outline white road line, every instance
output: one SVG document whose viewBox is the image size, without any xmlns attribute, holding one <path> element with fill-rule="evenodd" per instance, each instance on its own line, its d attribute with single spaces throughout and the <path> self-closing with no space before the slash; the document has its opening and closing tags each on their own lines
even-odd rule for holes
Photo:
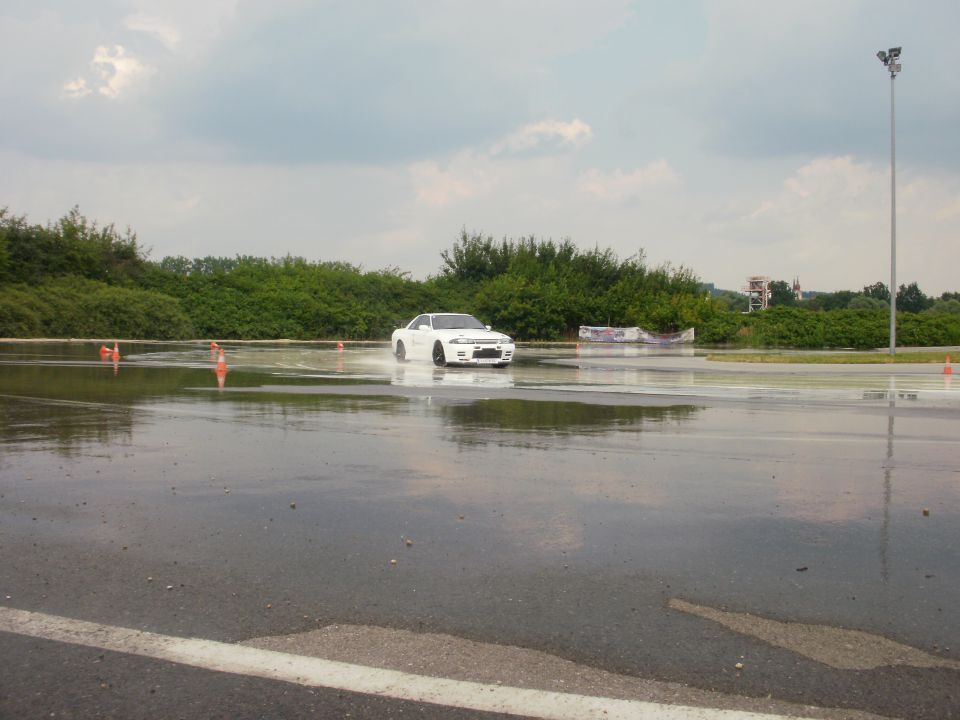
<svg viewBox="0 0 960 720">
<path fill-rule="evenodd" d="M 620 718 L 634 720 L 772 720 L 783 716 L 732 710 L 667 705 L 658 703 L 613 699 L 452 680 L 411 674 L 206 640 L 175 637 L 4 607 L 0 607 L 0 631 L 147 657 L 210 670 L 266 678 L 308 686 L 332 688 L 347 691 L 479 711 L 485 711 L 556 720 L 615 720 Z"/>
</svg>

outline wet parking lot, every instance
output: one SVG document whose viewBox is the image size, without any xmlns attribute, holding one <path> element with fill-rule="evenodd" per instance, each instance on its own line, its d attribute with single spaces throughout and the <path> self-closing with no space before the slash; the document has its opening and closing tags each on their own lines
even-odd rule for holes
<svg viewBox="0 0 960 720">
<path fill-rule="evenodd" d="M 949 717 L 960 713 L 960 552 L 960 391 L 938 367 L 781 371 L 709 363 L 693 351 L 569 346 L 522 348 L 510 368 L 444 368 L 394 361 L 385 345 L 225 345 L 228 373 L 215 374 L 215 357 L 202 344 L 129 344 L 118 361 L 97 357 L 98 343 L 0 344 L 0 603 L 7 607 L 178 636 L 235 643 L 327 632 L 326 656 L 359 661 L 360 651 L 330 629 L 347 627 L 471 642 L 493 654 L 507 647 L 573 663 L 580 669 L 680 685 L 689 704 L 714 704 L 697 691 L 770 703 L 786 714 L 808 705 L 900 717 Z M 0 682 L 0 711 L 63 712 L 63 703 L 42 678 L 51 653 L 0 633 L 25 662 Z M 145 692 L 157 710 L 177 701 L 116 661 L 101 679 L 121 716 Z M 107 695 L 69 695 L 90 716 Z M 474 659 L 474 678 L 511 684 Z M 225 717 L 261 717 L 253 702 Z M 379 649 L 399 639 L 379 637 Z"/>
</svg>

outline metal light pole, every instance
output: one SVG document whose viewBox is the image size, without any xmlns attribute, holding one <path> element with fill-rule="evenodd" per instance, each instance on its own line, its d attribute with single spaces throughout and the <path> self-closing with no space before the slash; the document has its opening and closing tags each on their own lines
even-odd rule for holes
<svg viewBox="0 0 960 720">
<path fill-rule="evenodd" d="M 891 270 L 890 293 L 890 342 L 889 351 L 892 356 L 896 351 L 896 294 L 897 290 L 896 281 L 896 194 L 895 116 L 894 85 L 896 74 L 902 69 L 899 60 L 902 48 L 895 47 L 884 51 L 878 51 L 877 56 L 887 68 L 890 74 L 891 84 L 891 119 L 890 123 L 891 133 Z"/>
</svg>

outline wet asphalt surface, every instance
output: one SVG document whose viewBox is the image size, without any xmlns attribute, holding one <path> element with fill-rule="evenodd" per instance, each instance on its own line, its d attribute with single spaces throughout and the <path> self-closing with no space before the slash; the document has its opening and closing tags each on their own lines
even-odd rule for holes
<svg viewBox="0 0 960 720">
<path fill-rule="evenodd" d="M 699 368 L 692 358 L 617 350 L 530 349 L 508 370 L 397 366 L 384 347 L 262 346 L 228 348 L 229 373 L 220 389 L 207 350 L 199 345 L 131 345 L 118 365 L 96 358 L 97 344 L 0 344 L 0 602 L 7 606 L 174 635 L 236 642 L 344 623 L 435 633 L 537 650 L 599 669 L 727 693 L 913 718 L 960 717 L 960 671 L 894 666 L 844 671 L 668 607 L 672 599 L 779 620 L 864 630 L 954 661 L 960 657 L 960 394 L 938 373 L 766 377 Z M 203 671 L 112 653 L 0 633 L 0 652 L 9 660 L 0 674 L 0 717 L 478 717 L 466 712 Z"/>
</svg>

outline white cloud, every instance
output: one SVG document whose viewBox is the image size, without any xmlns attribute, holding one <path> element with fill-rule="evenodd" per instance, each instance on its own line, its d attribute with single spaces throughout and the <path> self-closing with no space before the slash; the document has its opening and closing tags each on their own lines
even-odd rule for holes
<svg viewBox="0 0 960 720">
<path fill-rule="evenodd" d="M 444 167 L 433 161 L 425 161 L 412 164 L 409 170 L 417 203 L 432 208 L 442 208 L 461 201 L 476 197 L 490 190 L 496 183 L 497 172 L 488 157 L 467 151 L 459 154 L 450 160 Z"/>
<path fill-rule="evenodd" d="M 816 158 L 799 170 L 795 176 L 787 179 L 784 183 L 785 193 L 804 199 L 817 196 L 852 199 L 861 196 L 877 182 L 877 171 L 869 166 L 856 163 L 851 156 Z"/>
<path fill-rule="evenodd" d="M 115 45 L 111 48 L 101 46 L 97 47 L 94 53 L 91 65 L 96 76 L 95 85 L 96 92 L 111 99 L 118 97 L 124 92 L 154 73 L 155 69 L 131 55 L 120 45 Z M 80 77 L 75 80 L 69 81 L 62 86 L 63 93 L 67 98 L 78 99 L 90 95 L 94 90 L 84 77 Z"/>
<path fill-rule="evenodd" d="M 512 133 L 504 140 L 494 145 L 491 151 L 494 155 L 506 153 L 518 153 L 543 148 L 553 149 L 576 148 L 588 143 L 593 138 L 593 131 L 589 124 L 577 118 L 568 122 L 553 120 L 547 120 L 527 125 Z"/>
<path fill-rule="evenodd" d="M 136 58 L 128 54 L 122 45 L 114 45 L 112 49 L 102 46 L 96 49 L 92 62 L 93 67 L 101 79 L 102 83 L 98 89 L 99 93 L 107 97 L 116 98 L 126 89 L 154 72 L 153 68 L 144 64 Z"/>
<path fill-rule="evenodd" d="M 884 170 L 873 165 L 856 162 L 851 156 L 815 158 L 799 168 L 794 174 L 783 181 L 780 192 L 776 196 L 763 199 L 756 209 L 744 215 L 743 220 L 754 221 L 763 218 L 778 218 L 791 224 L 804 223 L 816 217 L 826 219 L 835 224 L 839 219 L 853 219 L 872 216 L 877 209 L 877 203 L 885 200 L 884 188 L 889 179 Z"/>
<path fill-rule="evenodd" d="M 417 162 L 408 167 L 417 203 L 432 208 L 441 208 L 485 194 L 521 171 L 516 156 L 526 156 L 525 151 L 539 149 L 543 150 L 582 146 L 592 138 L 592 130 L 588 124 L 578 119 L 569 122 L 548 120 L 524 126 L 497 143 L 487 151 L 468 149 L 457 154 L 443 165 L 433 160 Z M 535 155 L 542 156 L 551 154 L 542 152 Z"/>
<path fill-rule="evenodd" d="M 92 92 L 90 88 L 88 87 L 85 79 L 81 77 L 66 83 L 62 87 L 64 96 L 71 98 L 80 98 L 84 97 Z"/>
<path fill-rule="evenodd" d="M 195 56 L 210 48 L 236 19 L 238 0 L 205 0 L 199 3 L 194 0 L 136 0 L 137 11 L 124 17 L 123 24 L 126 29 L 147 34 L 157 39 L 169 51 L 188 56 Z M 269 6 L 277 11 L 277 3 Z M 247 12 L 254 12 L 254 8 L 248 8 Z"/>
<path fill-rule="evenodd" d="M 604 173 L 596 169 L 589 170 L 581 175 L 578 186 L 583 192 L 609 202 L 618 203 L 639 199 L 650 190 L 676 187 L 681 183 L 680 178 L 667 161 L 662 159 L 626 174 L 619 168 L 610 173 Z"/>
<path fill-rule="evenodd" d="M 815 158 L 795 169 L 781 183 L 778 191 L 756 195 L 753 204 L 717 228 L 718 234 L 753 256 L 753 266 L 776 278 L 790 278 L 797 274 L 814 289 L 856 289 L 877 280 L 887 281 L 889 273 L 890 207 L 889 166 L 859 161 L 850 156 Z M 897 250 L 898 282 L 919 281 L 924 291 L 938 293 L 956 286 L 951 269 L 960 261 L 960 251 L 952 241 L 960 232 L 960 178 L 951 174 L 924 175 L 905 167 L 898 176 L 897 199 Z"/>
<path fill-rule="evenodd" d="M 159 40 L 168 50 L 173 51 L 177 50 L 181 42 L 182 37 L 180 31 L 172 24 L 157 17 L 140 13 L 125 17 L 124 25 L 127 29 L 147 34 Z"/>
</svg>

